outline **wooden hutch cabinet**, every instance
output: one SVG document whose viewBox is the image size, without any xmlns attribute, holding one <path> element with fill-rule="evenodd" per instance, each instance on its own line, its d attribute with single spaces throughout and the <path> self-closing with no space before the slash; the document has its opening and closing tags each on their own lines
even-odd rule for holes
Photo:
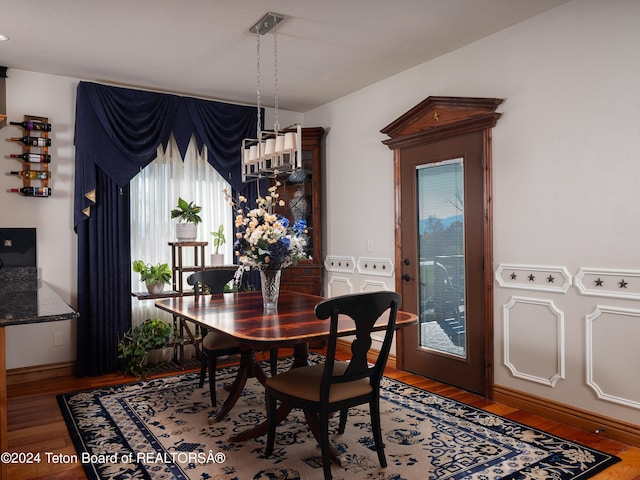
<svg viewBox="0 0 640 480">
<path fill-rule="evenodd" d="M 322 197 L 321 178 L 321 143 L 324 132 L 322 127 L 302 128 L 302 163 L 301 170 L 290 174 L 282 174 L 276 178 L 283 184 L 279 190 L 281 199 L 285 202 L 285 207 L 279 207 L 276 211 L 289 219 L 292 225 L 299 218 L 305 218 L 308 226 L 307 249 L 311 259 L 299 262 L 297 266 L 290 266 L 282 271 L 281 284 L 281 290 L 286 290 L 318 295 L 323 295 L 323 281 L 322 222 L 321 201 Z M 269 179 L 272 185 L 276 179 Z"/>
</svg>

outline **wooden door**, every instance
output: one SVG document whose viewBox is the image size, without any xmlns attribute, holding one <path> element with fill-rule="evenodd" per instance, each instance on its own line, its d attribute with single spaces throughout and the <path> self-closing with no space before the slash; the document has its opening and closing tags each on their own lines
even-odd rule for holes
<svg viewBox="0 0 640 480">
<path fill-rule="evenodd" d="M 430 97 L 382 131 L 393 138 L 385 142 L 395 151 L 396 192 L 397 286 L 403 297 L 402 308 L 418 314 L 420 321 L 415 327 L 405 329 L 399 342 L 399 362 L 402 368 L 490 397 L 492 380 L 492 321 L 491 191 L 490 130 L 500 116 L 493 111 L 501 100 L 440 97 Z"/>
</svg>

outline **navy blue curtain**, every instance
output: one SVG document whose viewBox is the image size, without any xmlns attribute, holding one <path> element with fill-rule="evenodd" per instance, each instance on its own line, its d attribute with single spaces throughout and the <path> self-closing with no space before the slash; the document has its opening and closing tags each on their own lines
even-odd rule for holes
<svg viewBox="0 0 640 480">
<path fill-rule="evenodd" d="M 131 323 L 130 254 L 130 229 L 129 186 L 121 187 L 98 168 L 96 179 L 97 203 L 105 208 L 95 209 L 90 221 L 81 222 L 78 226 L 78 309 L 81 315 L 77 323 L 77 370 L 77 376 L 96 375 L 117 370 L 117 344 L 122 333 L 128 329 Z"/>
<path fill-rule="evenodd" d="M 241 179 L 240 146 L 243 138 L 257 136 L 256 109 L 251 107 L 109 86 L 80 81 L 77 91 L 75 131 L 76 160 L 75 167 L 74 221 L 78 239 L 78 295 L 77 376 L 98 375 L 117 371 L 117 340 L 131 325 L 129 182 L 139 171 L 154 160 L 158 145 L 166 146 L 172 133 L 184 158 L 191 135 L 195 136 L 199 148 L 207 146 L 209 163 L 228 181 L 234 190 L 250 199 L 256 199 L 256 182 L 243 184 Z"/>
</svg>

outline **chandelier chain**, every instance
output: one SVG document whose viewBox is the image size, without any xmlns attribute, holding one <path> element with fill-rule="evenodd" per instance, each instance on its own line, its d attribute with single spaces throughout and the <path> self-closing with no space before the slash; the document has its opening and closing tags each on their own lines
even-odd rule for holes
<svg viewBox="0 0 640 480">
<path fill-rule="evenodd" d="M 260 34 L 259 28 L 257 30 L 256 36 L 257 60 L 256 74 L 257 78 L 257 124 L 256 126 L 257 136 L 260 141 L 262 136 L 261 131 L 261 91 L 261 72 L 260 65 L 261 61 Z"/>
<path fill-rule="evenodd" d="M 278 23 L 276 20 L 274 28 L 274 37 L 273 41 L 274 45 L 274 106 L 274 117 L 275 115 L 274 130 L 277 132 L 280 128 L 278 114 L 279 100 L 278 89 L 279 85 L 278 62 L 278 43 L 277 39 L 278 27 Z"/>
</svg>

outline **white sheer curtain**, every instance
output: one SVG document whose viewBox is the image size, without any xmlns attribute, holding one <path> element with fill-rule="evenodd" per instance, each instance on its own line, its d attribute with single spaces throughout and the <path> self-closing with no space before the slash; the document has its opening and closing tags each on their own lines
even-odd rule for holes
<svg viewBox="0 0 640 480">
<path fill-rule="evenodd" d="M 225 263 L 232 263 L 232 247 L 234 239 L 232 233 L 232 210 L 225 200 L 223 190 L 230 186 L 207 161 L 206 146 L 200 153 L 192 136 L 184 161 L 172 136 L 166 150 L 159 146 L 157 158 L 130 182 L 131 200 L 131 260 L 141 259 L 146 263 L 167 263 L 171 268 L 171 248 L 167 243 L 175 241 L 175 225 L 177 221 L 170 218 L 170 211 L 177 206 L 179 196 L 202 207 L 202 223 L 198 224 L 198 241 L 210 242 L 205 251 L 205 265 L 210 265 L 209 254 L 214 253 L 212 231 L 217 230 L 219 225 L 223 224 L 227 243 L 220 249 L 225 255 Z M 161 318 L 168 321 L 172 318 L 154 307 L 153 300 L 132 300 L 132 324 L 137 325 L 147 318 Z M 132 272 L 132 288 L 136 291 L 146 291 L 145 285 L 139 281 L 139 274 Z M 192 265 L 193 259 L 191 249 L 186 249 L 183 265 Z"/>
</svg>

